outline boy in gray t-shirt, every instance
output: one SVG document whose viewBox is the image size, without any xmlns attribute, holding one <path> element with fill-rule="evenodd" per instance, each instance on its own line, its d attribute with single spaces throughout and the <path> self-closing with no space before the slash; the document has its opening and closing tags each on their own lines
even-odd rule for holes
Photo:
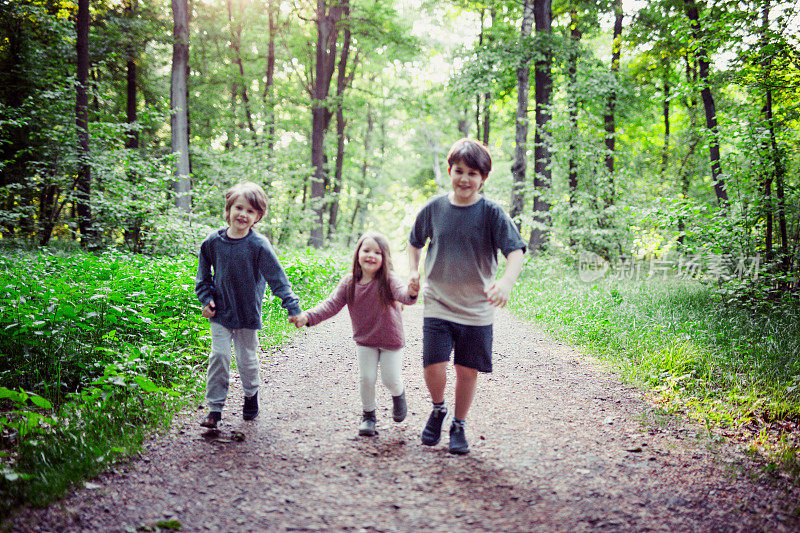
<svg viewBox="0 0 800 533">
<path fill-rule="evenodd" d="M 451 177 L 453 192 L 432 198 L 418 214 L 409 237 L 409 263 L 411 279 L 418 279 L 422 248 L 430 239 L 425 262 L 426 285 L 424 293 L 423 356 L 424 376 L 433 404 L 433 410 L 422 433 L 422 444 L 433 446 L 439 442 L 443 423 L 448 412 L 444 404 L 447 364 L 453 351 L 456 376 L 454 420 L 450 430 L 449 452 L 456 454 L 467 454 L 469 449 L 464 430 L 464 422 L 475 392 L 478 372 L 491 373 L 492 326 L 495 307 L 504 307 L 522 267 L 525 245 L 515 225 L 498 205 L 479 194 L 491 168 L 491 157 L 487 149 L 477 141 L 462 138 L 454 144 L 448 155 L 448 173 Z M 498 249 L 507 257 L 505 274 L 496 281 Z"/>
</svg>

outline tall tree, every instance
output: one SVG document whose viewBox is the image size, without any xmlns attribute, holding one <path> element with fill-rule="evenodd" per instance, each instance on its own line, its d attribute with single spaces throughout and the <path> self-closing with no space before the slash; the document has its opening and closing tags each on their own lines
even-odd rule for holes
<svg viewBox="0 0 800 533">
<path fill-rule="evenodd" d="M 136 67 L 137 55 L 135 40 L 132 37 L 127 44 L 126 55 L 126 121 L 128 125 L 128 130 L 126 138 L 126 148 L 135 149 L 139 147 L 139 136 L 136 128 L 137 116 L 137 71 Z M 125 7 L 126 16 L 132 21 L 136 15 L 137 0 L 127 0 Z"/>
<path fill-rule="evenodd" d="M 622 0 L 614 0 L 613 6 L 615 18 L 613 30 L 612 53 L 610 70 L 611 78 L 610 88 L 607 96 L 606 111 L 604 118 L 606 152 L 605 153 L 605 166 L 608 173 L 609 185 L 605 203 L 607 207 L 614 203 L 614 155 L 616 135 L 615 108 L 616 110 L 618 75 L 621 52 L 623 15 Z"/>
<path fill-rule="evenodd" d="M 352 244 L 353 240 L 357 239 L 362 229 L 361 223 L 356 227 L 356 220 L 363 221 L 362 212 L 366 210 L 366 204 L 371 192 L 371 188 L 368 184 L 368 175 L 370 164 L 369 155 L 372 150 L 371 142 L 374 124 L 374 120 L 372 108 L 368 103 L 366 109 L 366 128 L 363 137 L 363 145 L 364 155 L 361 165 L 361 179 L 358 187 L 359 191 L 350 221 L 350 230 L 347 243 L 348 247 Z"/>
<path fill-rule="evenodd" d="M 578 161 L 579 157 L 578 148 L 578 114 L 579 108 L 577 78 L 577 65 L 579 57 L 580 43 L 582 32 L 577 10 L 571 9 L 569 14 L 570 18 L 567 60 L 567 100 L 569 123 L 569 145 L 568 178 L 569 200 L 571 207 L 575 205 L 578 186 Z"/>
<path fill-rule="evenodd" d="M 532 54 L 530 48 L 530 36 L 534 20 L 534 0 L 523 0 L 523 14 L 520 29 L 519 44 L 520 48 L 519 63 L 517 70 L 517 100 L 515 134 L 515 145 L 514 160 L 511 167 L 513 182 L 511 194 L 511 202 L 510 216 L 521 230 L 521 218 L 524 208 L 524 197 L 527 163 L 527 143 L 529 119 L 528 114 L 530 83 L 530 62 Z"/>
<path fill-rule="evenodd" d="M 90 23 L 89 0 L 78 0 L 76 52 L 77 50 L 76 117 L 76 124 L 80 158 L 78 166 L 77 193 L 76 209 L 78 218 L 82 246 L 88 246 L 92 244 L 94 234 L 92 222 L 91 197 L 91 175 L 88 118 L 88 98 L 87 85 L 89 70 L 89 27 Z"/>
<path fill-rule="evenodd" d="M 241 2 L 238 2 L 239 11 L 237 19 L 234 19 L 232 0 L 226 0 L 226 4 L 228 16 L 230 37 L 230 45 L 232 56 L 232 60 L 236 68 L 235 76 L 238 81 L 234 83 L 241 95 L 246 121 L 254 143 L 258 145 L 258 135 L 253 120 L 250 101 L 247 89 L 248 84 L 245 75 L 241 49 L 243 22 L 243 6 Z"/>
<path fill-rule="evenodd" d="M 189 62 L 189 13 L 187 0 L 172 0 L 172 9 L 174 22 L 173 31 L 173 53 L 172 57 L 170 102 L 171 112 L 171 135 L 172 153 L 176 155 L 175 179 L 174 186 L 176 207 L 184 211 L 189 212 L 191 208 L 191 168 L 189 148 L 189 120 L 188 97 Z"/>
<path fill-rule="evenodd" d="M 267 170 L 271 172 L 273 165 L 276 127 L 275 108 L 276 104 L 275 99 L 275 47 L 278 11 L 277 0 L 267 0 L 268 29 L 268 53 L 266 69 L 265 85 L 262 97 L 265 105 L 267 129 L 266 135 L 267 149 Z"/>
<path fill-rule="evenodd" d="M 772 57 L 773 52 L 770 51 L 769 27 L 770 21 L 770 0 L 763 0 L 761 11 L 762 18 L 761 37 L 761 68 L 763 72 L 763 103 L 762 114 L 768 130 L 769 145 L 765 151 L 769 156 L 770 164 L 763 181 L 763 193 L 766 211 L 765 244 L 767 261 L 771 261 L 774 255 L 773 250 L 773 234 L 772 183 L 776 184 L 778 226 L 782 257 L 782 266 L 784 271 L 788 272 L 791 260 L 791 254 L 788 245 L 788 233 L 786 215 L 785 189 L 784 185 L 785 177 L 785 167 L 782 155 L 777 143 L 774 113 L 773 90 L 771 83 Z"/>
<path fill-rule="evenodd" d="M 550 215 L 550 203 L 546 198 L 551 186 L 552 175 L 551 166 L 551 154 L 549 146 L 548 129 L 551 117 L 550 109 L 552 86 L 552 45 L 551 41 L 552 25 L 552 0 L 534 1 L 534 21 L 539 48 L 535 65 L 536 128 L 534 143 L 534 200 L 533 209 L 534 221 L 529 240 L 529 250 L 534 253 L 544 249 L 549 239 Z"/>
<path fill-rule="evenodd" d="M 317 36 L 315 52 L 315 67 L 311 90 L 312 104 L 312 122 L 311 161 L 314 172 L 312 180 L 310 200 L 315 214 L 310 234 L 309 245 L 317 248 L 323 246 L 323 216 L 325 209 L 324 201 L 326 177 L 324 145 L 325 136 L 332 116 L 328 100 L 331 82 L 335 69 L 339 23 L 346 8 L 349 8 L 349 0 L 334 0 L 331 4 L 325 0 L 317 0 L 315 19 L 317 30 Z"/>
<path fill-rule="evenodd" d="M 662 111 L 664 130 L 661 171 L 662 176 L 666 176 L 669 160 L 670 138 L 670 112 L 671 86 L 670 82 L 672 67 L 668 59 L 664 58 L 661 63 L 663 75 L 662 84 Z"/>
<path fill-rule="evenodd" d="M 487 89 L 482 95 L 479 91 L 476 95 L 476 108 L 475 112 L 476 126 L 476 137 L 482 140 L 483 144 L 488 145 L 489 143 L 491 127 L 491 109 L 493 97 L 491 89 Z M 481 31 L 479 35 L 479 46 L 483 46 L 485 40 L 487 44 L 491 47 L 494 40 L 492 34 L 488 32 L 485 24 L 486 8 L 482 8 L 480 13 L 481 27 Z M 493 28 L 496 15 L 496 9 L 493 4 L 489 9 L 489 19 L 488 28 L 489 30 Z"/>
<path fill-rule="evenodd" d="M 137 103 L 137 50 L 135 32 L 131 31 L 129 41 L 126 48 L 126 119 L 127 127 L 125 147 L 130 150 L 135 151 L 139 149 L 139 143 Z M 134 252 L 141 252 L 141 232 L 143 217 L 138 214 L 129 218 L 124 229 L 125 240 Z M 133 21 L 137 14 L 137 0 L 127 0 L 124 10 L 129 22 Z M 140 180 L 136 169 L 132 168 L 127 171 L 128 180 L 132 183 L 136 183 Z"/>
<path fill-rule="evenodd" d="M 343 170 L 345 155 L 345 131 L 347 122 L 344 113 L 344 93 L 348 86 L 352 83 L 359 57 L 354 58 L 352 67 L 348 73 L 348 64 L 352 37 L 349 5 L 347 5 L 343 14 L 344 26 L 342 50 L 340 56 L 337 71 L 336 98 L 336 124 L 337 144 L 332 196 L 329 208 L 328 234 L 329 238 L 333 236 L 336 230 L 339 207 L 339 197 L 342 188 Z"/>
<path fill-rule="evenodd" d="M 699 82 L 701 87 L 701 97 L 704 107 L 707 128 L 710 134 L 709 149 L 712 177 L 714 188 L 718 203 L 721 207 L 728 207 L 728 197 L 724 179 L 722 175 L 718 125 L 715 102 L 710 88 L 710 65 L 698 8 L 695 0 L 684 0 L 685 12 L 689 21 L 694 43 L 695 54 L 698 65 Z"/>
</svg>

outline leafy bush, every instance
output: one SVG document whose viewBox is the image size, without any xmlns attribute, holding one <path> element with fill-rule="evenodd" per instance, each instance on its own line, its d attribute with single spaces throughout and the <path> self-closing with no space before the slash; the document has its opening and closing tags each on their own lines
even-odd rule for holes
<svg viewBox="0 0 800 533">
<path fill-rule="evenodd" d="M 699 416 L 726 425 L 738 425 L 757 418 L 768 420 L 797 418 L 800 412 L 800 307 L 790 303 L 779 307 L 759 308 L 737 305 L 729 299 L 722 300 L 717 289 L 696 280 L 661 276 L 627 280 L 602 279 L 595 283 L 583 283 L 559 262 L 541 259 L 528 262 L 510 305 L 515 312 L 539 323 L 558 336 L 586 347 L 593 353 L 612 363 L 633 381 L 645 384 Z"/>
<path fill-rule="evenodd" d="M 173 413 L 199 393 L 209 342 L 208 322 L 201 316 L 193 288 L 198 259 L 194 256 L 152 257 L 116 252 L 99 254 L 20 250 L 0 256 L 0 419 L 0 510 L 4 513 L 20 503 L 45 504 L 77 482 L 100 471 L 118 457 L 134 453 L 150 430 L 168 424 Z M 338 278 L 342 263 L 338 256 L 308 251 L 285 254 L 280 259 L 305 308 L 324 298 Z M 262 345 L 281 344 L 294 330 L 278 300 L 268 292 L 264 308 Z"/>
<path fill-rule="evenodd" d="M 0 345 L 0 385 L 36 391 L 60 405 L 66 393 L 76 392 L 103 374 L 106 365 L 118 359 L 120 354 L 135 354 L 143 360 L 141 367 L 147 369 L 147 377 L 167 385 L 176 377 L 175 359 L 188 350 L 196 350 L 200 345 L 201 318 L 197 315 L 193 292 L 194 260 L 190 256 L 168 261 L 112 252 L 101 255 L 22 252 L 0 258 L 0 268 L 4 273 L 0 286 L 0 327 L 4 332 Z"/>
</svg>

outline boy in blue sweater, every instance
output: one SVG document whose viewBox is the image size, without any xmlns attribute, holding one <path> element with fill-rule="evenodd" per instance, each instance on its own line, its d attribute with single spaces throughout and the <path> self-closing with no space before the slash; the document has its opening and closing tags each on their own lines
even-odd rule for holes
<svg viewBox="0 0 800 533">
<path fill-rule="evenodd" d="M 267 285 L 281 301 L 289 316 L 299 315 L 301 310 L 297 296 L 293 293 L 287 277 L 269 241 L 252 229 L 266 212 L 267 198 L 263 189 L 255 183 L 247 182 L 233 186 L 226 192 L 224 217 L 229 226 L 211 233 L 201 245 L 195 289 L 202 306 L 202 314 L 211 322 L 212 344 L 207 376 L 206 400 L 210 411 L 199 425 L 213 430 L 222 417 L 222 412 L 228 393 L 231 355 L 231 344 L 235 347 L 237 364 L 245 396 L 243 410 L 243 419 L 253 420 L 259 412 L 257 395 L 259 386 L 258 330 L 262 328 L 261 315 L 262 302 Z"/>
</svg>

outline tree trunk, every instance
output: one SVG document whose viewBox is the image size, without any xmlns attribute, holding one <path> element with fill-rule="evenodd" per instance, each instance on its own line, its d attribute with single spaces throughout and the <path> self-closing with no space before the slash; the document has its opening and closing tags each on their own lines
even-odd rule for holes
<svg viewBox="0 0 800 533">
<path fill-rule="evenodd" d="M 475 113 L 476 137 L 477 139 L 481 138 L 482 125 L 481 108 L 481 94 L 479 93 L 475 95 Z"/>
<path fill-rule="evenodd" d="M 458 121 L 458 129 L 461 137 L 468 137 L 470 128 L 469 123 L 469 108 L 465 106 L 462 112 L 462 114 Z"/>
<path fill-rule="evenodd" d="M 487 90 L 483 95 L 483 102 L 481 106 L 481 93 L 476 94 L 476 108 L 475 112 L 476 124 L 476 138 L 481 139 L 484 145 L 488 146 L 489 142 L 491 126 L 491 113 L 492 93 Z M 479 39 L 479 44 L 482 44 L 486 27 L 484 25 L 485 9 L 481 9 L 481 33 Z M 496 10 L 492 7 L 489 14 L 490 18 L 490 23 L 489 27 L 493 26 Z M 489 34 L 488 40 L 490 44 L 495 40 Z"/>
<path fill-rule="evenodd" d="M 775 173 L 774 167 L 771 169 L 765 169 L 762 188 L 763 192 L 763 207 L 765 215 L 765 258 L 768 263 L 771 263 L 774 257 L 773 242 L 773 223 L 772 188 L 772 184 Z M 766 121 L 770 130 L 770 137 L 772 137 L 771 118 L 770 101 L 770 90 L 768 87 L 767 92 L 767 102 L 762 110 Z M 761 147 L 766 151 L 771 150 L 771 144 L 770 147 Z"/>
<path fill-rule="evenodd" d="M 728 197 L 724 180 L 722 174 L 720 155 L 719 136 L 716 113 L 715 102 L 710 87 L 709 72 L 710 66 L 706 50 L 702 44 L 703 38 L 698 9 L 695 0 L 683 0 L 687 17 L 690 21 L 693 37 L 697 45 L 696 55 L 699 68 L 699 81 L 701 85 L 701 96 L 704 107 L 707 127 L 710 133 L 709 149 L 712 178 L 718 203 L 721 207 L 728 207 Z"/>
<path fill-rule="evenodd" d="M 177 154 L 174 186 L 176 207 L 186 212 L 191 210 L 191 183 L 190 179 L 191 169 L 189 149 L 189 120 L 188 97 L 189 59 L 189 14 L 187 0 L 171 0 L 174 20 L 173 35 L 173 55 L 172 60 L 170 101 L 171 111 L 171 137 L 172 153 Z"/>
<path fill-rule="evenodd" d="M 782 265 L 782 272 L 787 273 L 791 267 L 791 253 L 788 242 L 788 231 L 787 227 L 784 183 L 785 179 L 785 166 L 781 151 L 777 144 L 773 111 L 773 94 L 771 86 L 768 81 L 765 85 L 765 104 L 763 110 L 765 120 L 769 131 L 771 170 L 765 178 L 764 191 L 767 215 L 766 239 L 766 253 L 768 261 L 772 259 L 773 221 L 771 191 L 771 185 L 774 181 L 776 188 L 777 204 L 778 228 L 781 245 Z M 769 27 L 770 0 L 766 0 L 762 7 L 762 48 L 767 46 L 767 34 Z M 770 54 L 765 51 L 763 55 L 764 80 L 769 80 L 772 74 Z"/>
<path fill-rule="evenodd" d="M 125 146 L 129 150 L 134 151 L 139 149 L 139 139 L 137 127 L 137 71 L 136 67 L 137 55 L 136 45 L 132 40 L 128 43 L 126 69 L 127 94 L 126 103 L 126 120 L 128 127 Z M 124 228 L 124 238 L 130 249 L 137 253 L 141 252 L 141 232 L 143 217 L 141 213 L 134 213 L 125 217 Z M 131 20 L 136 16 L 136 0 L 130 0 L 126 3 L 125 12 Z M 137 171 L 130 168 L 127 172 L 128 181 L 135 184 L 139 182 L 139 177 Z"/>
<path fill-rule="evenodd" d="M 242 16 L 241 9 L 239 14 L 240 20 L 237 24 L 233 18 L 231 0 L 226 1 L 231 36 L 230 47 L 232 51 L 232 58 L 233 62 L 237 67 L 237 77 L 239 81 L 238 85 L 242 88 L 241 93 L 247 126 L 251 133 L 253 141 L 257 145 L 259 144 L 256 130 L 253 122 L 251 108 L 247 88 L 248 83 L 245 78 L 245 74 L 241 54 L 241 41 L 242 27 L 241 20 Z"/>
<path fill-rule="evenodd" d="M 229 131 L 227 132 L 227 136 L 225 144 L 225 151 L 232 150 L 236 144 L 238 124 L 237 123 L 237 110 L 238 90 L 236 81 L 230 84 L 230 110 L 231 122 L 229 125 Z"/>
<path fill-rule="evenodd" d="M 337 46 L 338 30 L 337 26 L 343 11 L 343 6 L 348 4 L 348 0 L 337 3 L 331 7 L 327 5 L 326 0 L 317 0 L 316 18 L 317 28 L 317 38 L 315 54 L 315 72 L 312 90 L 312 127 L 311 160 L 314 171 L 311 186 L 311 206 L 315 214 L 308 244 L 319 249 L 323 244 L 323 221 L 326 172 L 325 168 L 324 145 L 325 136 L 332 114 L 328 107 L 327 99 L 334 70 Z"/>
<path fill-rule="evenodd" d="M 522 7 L 522 21 L 520 25 L 519 42 L 522 49 L 517 70 L 517 112 L 516 131 L 514 135 L 514 161 L 511 166 L 511 175 L 514 181 L 511 187 L 511 208 L 509 215 L 516 225 L 518 229 L 522 229 L 522 214 L 525 208 L 525 176 L 528 166 L 528 107 L 531 72 L 530 68 L 531 54 L 528 42 L 533 24 L 534 0 L 523 0 Z"/>
<path fill-rule="evenodd" d="M 781 245 L 782 262 L 782 268 L 783 272 L 788 272 L 791 266 L 791 252 L 789 248 L 786 214 L 785 188 L 784 185 L 786 172 L 781 152 L 777 144 L 774 122 L 773 109 L 773 100 L 771 88 L 768 87 L 766 94 L 766 117 L 769 129 L 772 160 L 772 173 L 776 187 L 777 205 L 778 228 Z M 768 194 L 767 190 L 764 194 Z"/>
<path fill-rule="evenodd" d="M 336 230 L 339 207 L 339 197 L 342 188 L 343 168 L 345 153 L 345 137 L 346 121 L 343 108 L 344 92 L 353 79 L 355 72 L 355 63 L 350 73 L 347 72 L 351 40 L 352 35 L 349 24 L 349 5 L 345 5 L 343 16 L 348 22 L 344 27 L 342 49 L 338 65 L 337 82 L 336 116 L 337 138 L 337 147 L 333 188 L 329 210 L 328 239 L 332 238 Z"/>
<path fill-rule="evenodd" d="M 489 91 L 484 94 L 483 121 L 483 125 L 482 140 L 483 144 L 488 146 L 490 137 L 491 123 L 491 111 L 492 95 Z"/>
<path fill-rule="evenodd" d="M 93 243 L 95 234 L 92 222 L 92 213 L 90 201 L 91 195 L 91 169 L 89 159 L 90 155 L 88 121 L 88 102 L 87 83 L 89 71 L 89 25 L 90 21 L 89 0 L 78 0 L 77 26 L 77 36 L 76 42 L 77 62 L 76 105 L 76 125 L 80 159 L 78 165 L 76 213 L 77 214 L 82 247 L 90 247 Z"/>
<path fill-rule="evenodd" d="M 350 219 L 350 230 L 347 244 L 349 248 L 352 244 L 353 240 L 357 238 L 355 223 L 360 214 L 362 207 L 362 198 L 366 199 L 367 191 L 367 177 L 369 166 L 369 155 L 371 151 L 371 140 L 374 121 L 371 107 L 367 104 L 366 114 L 367 124 L 364 136 L 364 158 L 361 165 L 361 181 L 359 189 L 359 194 Z"/>
<path fill-rule="evenodd" d="M 60 191 L 57 185 L 53 184 L 48 184 L 40 191 L 39 208 L 39 220 L 40 224 L 39 237 L 39 246 L 46 246 L 49 242 L 60 210 L 57 206 Z"/>
<path fill-rule="evenodd" d="M 552 49 L 549 42 L 537 60 L 535 66 L 536 116 L 536 130 L 534 144 L 534 220 L 529 240 L 529 251 L 533 253 L 544 249 L 549 239 L 550 215 L 550 203 L 545 198 L 551 186 L 551 156 L 547 131 L 551 117 L 549 109 L 552 89 Z M 549 39 L 552 27 L 552 19 L 551 0 L 543 0 L 534 3 L 534 20 L 537 35 Z"/>
<path fill-rule="evenodd" d="M 568 83 L 567 90 L 569 111 L 568 109 L 570 131 L 568 173 L 569 201 L 571 207 L 575 207 L 578 184 L 578 162 L 579 157 L 578 142 L 578 113 L 577 64 L 579 56 L 579 45 L 582 35 L 576 10 L 570 11 L 570 37 L 568 59 Z M 578 221 L 573 220 L 573 224 Z"/>
<path fill-rule="evenodd" d="M 608 173 L 609 187 L 605 201 L 605 206 L 608 207 L 614 203 L 615 190 L 614 165 L 616 132 L 615 125 L 615 113 L 617 94 L 618 75 L 621 52 L 621 40 L 623 16 L 622 0 L 615 0 L 614 5 L 615 20 L 613 32 L 611 67 L 611 85 L 608 95 L 604 119 L 606 152 L 605 157 L 605 166 Z"/>
<path fill-rule="evenodd" d="M 775 173 L 774 163 L 771 170 L 765 169 L 762 187 L 763 195 L 763 207 L 765 214 L 765 258 L 767 263 L 771 263 L 774 257 L 773 242 L 773 219 L 772 196 L 772 184 Z M 765 121 L 770 132 L 770 140 L 771 142 L 773 136 L 772 121 L 772 114 L 771 87 L 767 84 L 765 102 L 762 112 Z M 767 0 L 762 7 L 762 28 L 761 45 L 763 49 L 767 43 L 767 34 L 769 22 L 769 0 Z M 770 61 L 767 59 L 764 60 L 764 78 L 769 79 Z M 770 142 L 770 146 L 762 146 L 763 153 L 768 153 L 772 147 Z M 766 161 L 763 166 L 767 166 Z"/>
<path fill-rule="evenodd" d="M 528 42 L 534 20 L 534 0 L 523 0 L 523 15 L 520 30 L 520 43 L 521 51 L 517 73 L 517 102 L 515 140 L 515 154 L 511 169 L 513 181 L 510 201 L 511 207 L 509 215 L 520 230 L 521 228 L 521 216 L 524 210 L 524 198 L 527 164 L 527 141 L 529 125 L 528 111 L 530 84 L 530 65 L 531 53 Z"/>
<path fill-rule="evenodd" d="M 276 0 L 268 0 L 267 6 L 269 25 L 268 58 L 267 56 L 266 80 L 263 95 L 263 99 L 265 104 L 267 125 L 267 176 L 272 171 L 274 158 L 275 133 L 276 129 L 275 108 L 274 81 L 275 59 L 275 37 L 277 13 Z"/>
<path fill-rule="evenodd" d="M 139 145 L 138 132 L 136 129 L 137 115 L 137 71 L 136 67 L 137 55 L 136 47 L 135 43 L 130 42 L 127 49 L 126 78 L 127 88 L 126 92 L 127 96 L 126 103 L 126 121 L 129 127 L 126 138 L 126 148 L 131 149 L 138 149 Z M 128 15 L 132 20 L 135 17 L 136 9 L 136 0 L 129 0 L 126 5 L 125 10 Z"/>
<path fill-rule="evenodd" d="M 432 136 L 430 131 L 427 129 L 423 129 L 423 135 L 425 136 L 426 144 L 431 154 L 432 159 L 431 163 L 431 167 L 434 177 L 434 181 L 436 184 L 439 191 L 445 190 L 447 185 L 444 180 L 444 177 L 441 171 L 441 164 L 439 159 L 441 148 L 438 138 Z"/>
<path fill-rule="evenodd" d="M 663 66 L 664 73 L 663 84 L 663 93 L 662 106 L 664 126 L 664 137 L 662 153 L 661 175 L 665 178 L 668 167 L 669 159 L 670 125 L 670 94 L 671 90 L 670 81 L 670 65 L 668 61 L 664 59 Z"/>
<path fill-rule="evenodd" d="M 690 180 L 691 172 L 688 164 L 693 155 L 701 139 L 697 134 L 697 102 L 694 94 L 690 92 L 686 103 L 689 119 L 689 131 L 691 140 L 686 154 L 683 159 L 678 173 L 680 177 L 681 193 L 682 199 L 687 200 L 691 184 Z M 692 85 L 697 84 L 697 76 L 696 71 L 687 52 L 684 58 L 686 66 L 685 71 L 686 80 L 687 84 Z M 685 220 L 682 217 L 678 219 L 678 229 L 679 233 L 678 242 L 682 247 L 684 243 Z"/>
</svg>

